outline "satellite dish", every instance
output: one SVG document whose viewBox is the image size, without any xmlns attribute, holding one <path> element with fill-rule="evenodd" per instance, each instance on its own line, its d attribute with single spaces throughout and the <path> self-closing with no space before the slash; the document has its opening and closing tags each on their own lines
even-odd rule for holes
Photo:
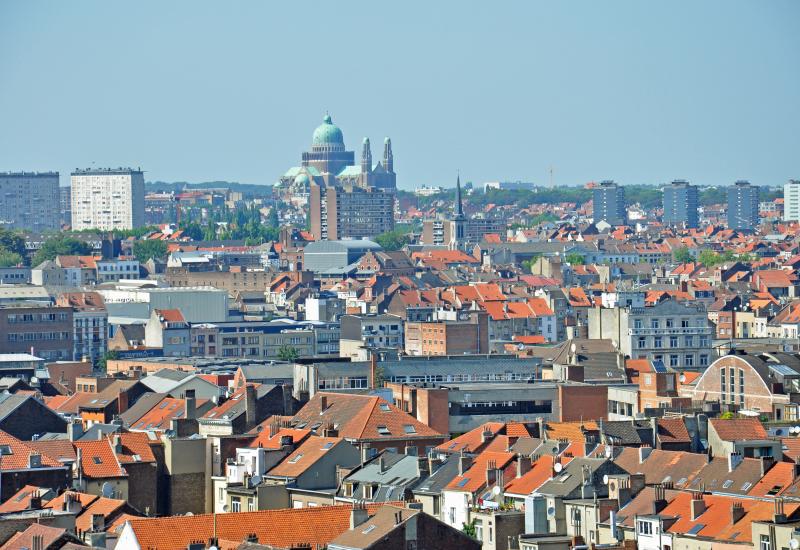
<svg viewBox="0 0 800 550">
<path fill-rule="evenodd" d="M 550 517 L 556 516 L 555 515 L 555 508 L 553 507 L 548 507 L 547 511 L 547 515 Z"/>
<path fill-rule="evenodd" d="M 498 495 L 500 494 L 501 490 L 502 489 L 498 486 L 495 486 L 492 490 L 493 495 L 497 496 Z"/>
<path fill-rule="evenodd" d="M 101 492 L 103 497 L 110 498 L 112 497 L 114 493 L 114 489 L 112 485 L 108 482 L 104 482 L 101 488 Z"/>
<path fill-rule="evenodd" d="M 34 376 L 32 376 L 30 380 L 32 384 L 37 384 L 39 381 L 38 377 Z"/>
<path fill-rule="evenodd" d="M 685 374 L 682 373 L 679 378 L 679 380 L 681 383 L 685 383 L 686 382 L 686 378 Z"/>
<path fill-rule="evenodd" d="M 563 469 L 563 465 L 560 463 L 556 463 L 554 466 L 554 470 L 556 473 L 560 473 Z"/>
<path fill-rule="evenodd" d="M 603 484 L 608 485 L 609 477 L 607 474 L 603 476 Z"/>
<path fill-rule="evenodd" d="M 218 550 L 218 548 L 217 547 L 212 545 L 209 549 L 210 550 Z"/>
<path fill-rule="evenodd" d="M 251 484 L 252 486 L 256 486 L 260 484 L 262 480 L 261 476 L 259 475 L 255 475 L 251 477 Z"/>
<path fill-rule="evenodd" d="M 570 350 L 572 354 L 575 354 L 577 350 L 577 345 L 573 342 L 571 345 Z"/>
<path fill-rule="evenodd" d="M 188 516 L 192 516 L 195 515 L 191 512 L 188 512 L 184 515 Z"/>
<path fill-rule="evenodd" d="M 227 513 L 229 511 L 229 507 L 226 503 L 226 505 L 223 505 L 222 510 Z"/>
<path fill-rule="evenodd" d="M 800 546 L 800 542 L 796 539 L 793 538 L 789 540 L 789 547 L 793 550 L 797 550 Z"/>
</svg>

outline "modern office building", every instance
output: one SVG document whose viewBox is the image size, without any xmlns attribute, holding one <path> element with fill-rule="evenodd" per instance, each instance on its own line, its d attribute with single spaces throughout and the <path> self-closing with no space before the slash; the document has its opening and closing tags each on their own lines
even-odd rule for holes
<svg viewBox="0 0 800 550">
<path fill-rule="evenodd" d="M 393 229 L 396 182 L 396 176 L 393 169 L 393 157 L 391 141 L 388 137 L 384 142 L 383 161 L 373 165 L 369 138 L 363 139 L 360 165 L 356 165 L 354 152 L 346 150 L 342 130 L 333 123 L 330 116 L 326 115 L 321 125 L 313 133 L 311 151 L 303 152 L 300 166 L 291 168 L 279 179 L 279 185 L 289 190 L 293 196 L 308 197 L 310 216 L 310 229 L 316 240 L 333 240 L 345 238 L 368 238 Z"/>
<path fill-rule="evenodd" d="M 729 228 L 738 230 L 751 231 L 757 227 L 759 222 L 759 200 L 760 190 L 759 186 L 752 185 L 749 181 L 741 180 L 728 188 L 728 201 L 727 220 Z"/>
<path fill-rule="evenodd" d="M 604 221 L 613 226 L 625 225 L 627 221 L 624 187 L 618 185 L 614 182 L 609 180 L 604 180 L 597 186 L 593 188 L 593 223 Z"/>
<path fill-rule="evenodd" d="M 800 180 L 789 180 L 784 186 L 784 221 L 800 221 Z"/>
<path fill-rule="evenodd" d="M 36 232 L 50 230 L 59 229 L 59 172 L 0 172 L 0 228 L 13 229 L 23 229 Z"/>
<path fill-rule="evenodd" d="M 77 170 L 71 174 L 72 230 L 96 229 L 106 231 L 118 229 L 130 229 L 144 225 L 144 179 L 142 171 L 129 168 L 120 168 L 116 169 L 95 169 Z"/>
<path fill-rule="evenodd" d="M 699 220 L 698 210 L 699 200 L 699 195 L 697 186 L 691 184 L 684 180 L 674 180 L 671 184 L 663 187 L 663 224 L 691 228 L 698 228 Z"/>
</svg>

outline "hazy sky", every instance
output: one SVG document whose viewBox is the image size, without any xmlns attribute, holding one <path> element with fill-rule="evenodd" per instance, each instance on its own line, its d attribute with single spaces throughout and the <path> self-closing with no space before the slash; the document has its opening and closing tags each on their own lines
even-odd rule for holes
<svg viewBox="0 0 800 550">
<path fill-rule="evenodd" d="M 726 184 L 741 178 L 772 186 L 800 175 L 800 1 L 646 1 L 447 2 L 153 1 L 132 2 L 0 0 L 0 170 L 61 170 L 63 186 L 74 167 L 131 165 L 145 168 L 148 180 L 191 181 L 225 180 L 271 184 L 309 148 L 312 133 L 327 110 L 342 129 L 349 149 L 359 154 L 362 136 L 371 137 L 374 158 L 379 158 L 384 135 L 392 138 L 399 186 L 452 185 L 458 168 L 464 180 L 519 179 L 547 183 L 551 164 L 558 186 L 610 178 L 622 183 L 658 183 L 681 177 L 700 184 Z"/>
</svg>

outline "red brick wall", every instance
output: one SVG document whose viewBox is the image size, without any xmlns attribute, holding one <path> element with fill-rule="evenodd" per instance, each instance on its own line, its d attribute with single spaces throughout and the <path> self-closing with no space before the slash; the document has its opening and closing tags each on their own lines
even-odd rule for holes
<svg viewBox="0 0 800 550">
<path fill-rule="evenodd" d="M 565 385 L 559 385 L 558 391 L 559 403 L 559 416 L 558 421 L 572 421 L 606 419 L 608 408 L 608 386 L 596 385 L 579 386 Z"/>
</svg>

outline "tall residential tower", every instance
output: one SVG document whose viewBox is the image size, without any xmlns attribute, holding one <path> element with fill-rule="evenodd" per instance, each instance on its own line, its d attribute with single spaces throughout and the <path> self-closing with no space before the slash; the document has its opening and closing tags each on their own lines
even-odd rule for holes
<svg viewBox="0 0 800 550">
<path fill-rule="evenodd" d="M 0 228 L 13 229 L 23 229 L 37 232 L 59 228 L 59 172 L 0 172 Z"/>
<path fill-rule="evenodd" d="M 740 180 L 728 188 L 728 205 L 727 216 L 728 228 L 733 229 L 747 231 L 752 231 L 758 226 L 759 220 L 759 202 L 760 190 L 759 186 L 752 185 L 749 181 Z"/>
<path fill-rule="evenodd" d="M 593 188 L 593 223 L 603 221 L 613 226 L 626 225 L 627 221 L 624 187 L 618 185 L 614 182 L 609 180 L 604 180 L 597 186 Z"/>
<path fill-rule="evenodd" d="M 96 229 L 105 231 L 130 229 L 144 225 L 144 180 L 142 171 L 129 168 L 120 168 L 116 169 L 95 169 L 77 170 L 71 174 L 72 230 Z"/>
<path fill-rule="evenodd" d="M 671 184 L 663 188 L 663 224 L 691 228 L 696 228 L 699 224 L 698 206 L 699 202 L 698 188 L 684 180 L 674 180 Z"/>
</svg>

